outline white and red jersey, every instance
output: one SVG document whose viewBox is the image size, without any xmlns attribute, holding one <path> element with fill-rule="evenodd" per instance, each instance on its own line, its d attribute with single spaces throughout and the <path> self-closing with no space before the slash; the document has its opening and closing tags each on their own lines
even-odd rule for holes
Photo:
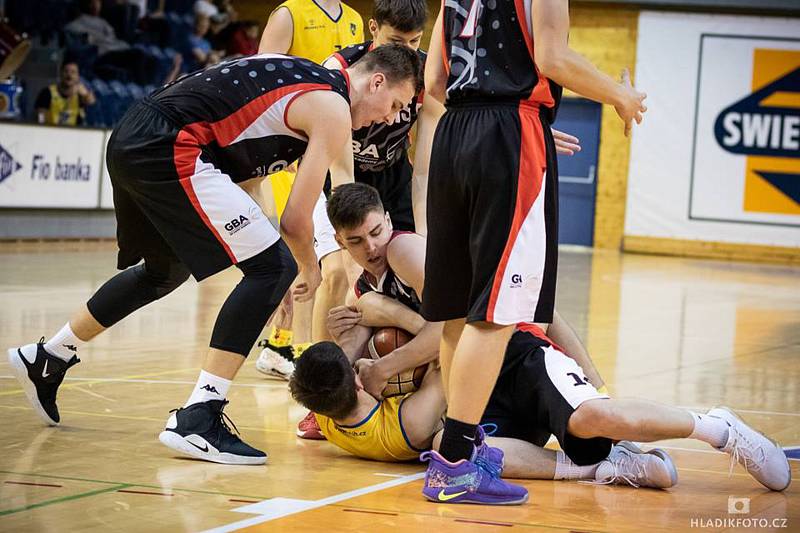
<svg viewBox="0 0 800 533">
<path fill-rule="evenodd" d="M 198 167 L 209 163 L 238 182 L 278 172 L 303 155 L 309 141 L 304 133 L 290 128 L 286 121 L 287 112 L 295 99 L 306 92 L 317 90 L 334 91 L 349 103 L 349 82 L 346 71 L 332 71 L 305 59 L 277 54 L 261 54 L 222 63 L 208 69 L 186 75 L 157 91 L 149 98 L 179 129 L 174 144 L 174 163 L 180 179 L 193 175 Z"/>
</svg>

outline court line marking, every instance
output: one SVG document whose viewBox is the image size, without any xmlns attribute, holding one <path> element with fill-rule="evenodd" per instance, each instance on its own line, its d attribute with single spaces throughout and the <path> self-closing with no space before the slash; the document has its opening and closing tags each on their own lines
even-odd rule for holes
<svg viewBox="0 0 800 533">
<path fill-rule="evenodd" d="M 137 487 L 159 489 L 164 490 L 163 485 L 155 485 L 132 482 L 125 482 L 101 480 L 54 475 L 24 472 L 8 471 L 0 470 L 0 474 L 6 474 L 64 480 L 114 485 L 126 485 L 129 487 Z M 180 492 L 195 493 L 212 495 L 241 497 L 259 500 L 263 500 L 265 496 L 259 496 L 237 493 L 230 493 L 192 489 L 187 489 L 174 487 L 170 487 L 170 490 Z"/>
<path fill-rule="evenodd" d="M 136 420 L 154 422 L 162 424 L 166 423 L 166 418 L 156 418 L 141 416 L 118 415 L 109 413 L 101 413 L 60 409 L 60 413 L 65 414 L 71 414 L 88 416 L 130 420 Z M 237 427 L 251 431 L 284 434 L 295 434 L 295 430 L 277 430 L 244 425 L 238 425 Z M 28 405 L 18 406 L 6 405 L 0 405 L 0 409 L 29 410 L 32 408 Z M 69 424 L 63 424 L 59 427 L 65 426 L 69 427 Z"/>
<path fill-rule="evenodd" d="M 423 478 L 426 472 L 420 472 L 415 474 L 407 475 L 396 479 L 350 491 L 318 500 L 304 500 L 285 498 L 273 498 L 257 503 L 233 509 L 234 512 L 258 514 L 258 516 L 242 520 L 204 531 L 203 533 L 226 533 L 241 528 L 255 525 L 301 512 L 321 507 L 404 484 Z"/>
<path fill-rule="evenodd" d="M 115 378 L 107 378 L 97 377 L 93 378 L 71 377 L 65 377 L 64 381 L 86 382 L 105 383 L 103 382 L 116 383 L 131 383 L 162 384 L 195 385 L 197 381 L 179 380 L 161 380 L 139 379 Z M 266 389 L 277 388 L 284 388 L 288 390 L 288 382 L 283 381 L 279 383 L 234 383 L 231 387 L 268 388 Z M 16 379 L 16 376 L 4 375 L 0 375 L 0 379 Z M 72 388 L 78 388 L 76 383 Z"/>
<path fill-rule="evenodd" d="M 191 371 L 197 371 L 197 367 L 190 367 L 188 368 L 179 369 L 143 374 L 139 374 L 127 376 L 123 376 L 121 379 L 131 379 L 146 378 L 177 373 Z M 6 396 L 22 394 L 25 392 L 21 388 L 13 390 L 0 392 L 0 396 Z M 66 388 L 74 388 L 80 385 L 76 383 L 74 384 L 69 384 L 63 385 L 59 388 L 62 390 Z M 82 382 L 86 384 L 101 383 L 102 379 L 98 382 L 96 378 L 90 378 L 89 381 Z"/>
<path fill-rule="evenodd" d="M 20 507 L 0 511 L 0 516 L 5 516 L 33 509 L 50 505 L 83 498 L 100 494 L 116 491 L 130 487 L 132 485 L 124 484 L 114 485 L 114 486 L 71 495 L 44 501 Z"/>
</svg>

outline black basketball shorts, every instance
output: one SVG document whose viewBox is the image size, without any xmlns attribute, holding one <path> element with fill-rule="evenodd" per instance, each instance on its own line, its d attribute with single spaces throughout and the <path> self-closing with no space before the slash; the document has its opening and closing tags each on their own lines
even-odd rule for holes
<svg viewBox="0 0 800 533">
<path fill-rule="evenodd" d="M 150 100 L 142 100 L 131 107 L 114 130 L 107 147 L 107 164 L 112 183 L 117 224 L 118 252 L 118 268 L 123 269 L 149 257 L 179 260 L 184 263 L 198 281 L 262 252 L 277 242 L 280 237 L 256 202 L 227 175 L 202 156 L 200 147 L 187 145 L 176 138 L 180 128 Z"/>
<path fill-rule="evenodd" d="M 552 435 L 556 437 L 562 449 L 571 460 L 579 465 L 590 465 L 604 460 L 609 454 L 613 444 L 610 439 L 604 438 L 581 439 L 570 435 L 567 430 L 569 418 L 582 403 L 589 400 L 609 398 L 605 394 L 598 392 L 586 378 L 580 366 L 571 358 L 552 346 L 539 342 L 526 332 L 518 331 L 511 338 L 505 356 L 504 364 L 480 424 L 495 424 L 497 429 L 493 436 L 521 439 L 543 447 Z"/>
<path fill-rule="evenodd" d="M 557 258 L 557 171 L 554 145 L 549 126 L 542 121 L 538 107 L 525 102 L 451 105 L 438 124 L 433 143 L 427 194 L 427 222 L 428 230 L 422 315 L 429 321 L 441 321 L 466 317 L 468 322 L 484 321 L 505 325 L 521 322 L 552 322 L 556 282 Z"/>
</svg>

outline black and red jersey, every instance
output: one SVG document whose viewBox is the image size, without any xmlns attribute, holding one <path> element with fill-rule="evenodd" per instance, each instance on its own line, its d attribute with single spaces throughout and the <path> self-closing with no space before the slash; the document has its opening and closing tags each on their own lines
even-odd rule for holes
<svg viewBox="0 0 800 533">
<path fill-rule="evenodd" d="M 421 306 L 421 300 L 412 286 L 397 276 L 389 266 L 383 274 L 378 280 L 365 270 L 362 273 L 357 280 L 354 288 L 356 296 L 360 297 L 364 294 L 373 291 L 398 301 L 419 314 Z M 410 233 L 403 231 L 393 231 L 390 242 L 399 235 Z"/>
<path fill-rule="evenodd" d="M 286 115 L 294 99 L 304 93 L 315 90 L 333 90 L 349 103 L 347 72 L 332 71 L 305 59 L 277 54 L 262 54 L 225 62 L 210 68 L 184 76 L 154 93 L 148 100 L 168 116 L 179 130 L 175 142 L 175 165 L 181 177 L 192 176 L 199 161 L 212 164 L 238 182 L 280 171 L 305 153 L 308 141 L 304 133 L 290 128 L 286 122 Z"/>
<path fill-rule="evenodd" d="M 561 87 L 541 75 L 535 65 L 531 19 L 531 0 L 443 0 L 443 58 L 448 75 L 447 86 L 447 103 L 478 101 L 484 102 L 517 100 L 527 101 L 555 110 L 561 95 Z"/>
<path fill-rule="evenodd" d="M 407 106 L 399 112 L 392 124 L 378 123 L 360 129 L 353 132 L 353 149 L 356 172 L 378 172 L 405 157 L 410 144 L 409 131 L 418 118 L 418 113 L 422 105 L 424 97 L 424 89 L 421 89 Z M 342 68 L 347 68 L 360 59 L 373 48 L 373 41 L 367 41 L 360 44 L 349 46 L 331 55 L 341 63 Z M 418 49 L 418 55 L 424 70 L 427 53 Z"/>
</svg>

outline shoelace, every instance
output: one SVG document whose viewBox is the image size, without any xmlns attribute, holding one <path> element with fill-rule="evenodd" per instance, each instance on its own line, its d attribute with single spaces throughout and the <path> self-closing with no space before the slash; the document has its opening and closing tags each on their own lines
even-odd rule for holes
<svg viewBox="0 0 800 533">
<path fill-rule="evenodd" d="M 239 434 L 240 433 L 231 418 L 225 413 L 223 409 L 228 402 L 226 400 L 223 405 L 218 414 L 217 423 L 221 425 L 221 427 L 218 426 L 218 430 L 217 434 L 218 438 L 221 437 L 223 429 L 229 434 L 233 436 L 238 439 L 234 433 Z M 232 428 L 226 423 L 226 421 L 231 424 Z"/>
<path fill-rule="evenodd" d="M 599 485 L 604 485 L 613 484 L 621 480 L 636 488 L 640 487 L 638 480 L 646 477 L 647 473 L 643 464 L 637 461 L 632 460 L 631 456 L 624 454 L 617 459 L 613 460 L 609 460 L 613 468 L 613 474 L 609 477 L 601 481 L 595 480 L 591 481 L 585 480 L 578 481 L 582 484 Z M 626 473 L 627 470 L 634 470 L 633 475 Z"/>
<path fill-rule="evenodd" d="M 479 455 L 475 458 L 475 463 L 478 468 L 484 470 L 489 474 L 491 478 L 495 479 L 499 479 L 502 472 L 500 468 L 490 462 L 484 457 Z"/>
<path fill-rule="evenodd" d="M 756 445 L 743 434 L 743 433 L 733 426 L 729 426 L 729 431 L 733 433 L 733 442 L 730 453 L 731 457 L 729 472 L 729 477 L 732 476 L 735 465 L 743 458 L 742 464 L 748 474 L 751 467 L 755 470 L 760 470 L 759 465 L 765 461 L 766 457 L 766 453 L 760 444 Z M 758 454 L 759 458 L 755 460 L 755 454 Z"/>
</svg>

